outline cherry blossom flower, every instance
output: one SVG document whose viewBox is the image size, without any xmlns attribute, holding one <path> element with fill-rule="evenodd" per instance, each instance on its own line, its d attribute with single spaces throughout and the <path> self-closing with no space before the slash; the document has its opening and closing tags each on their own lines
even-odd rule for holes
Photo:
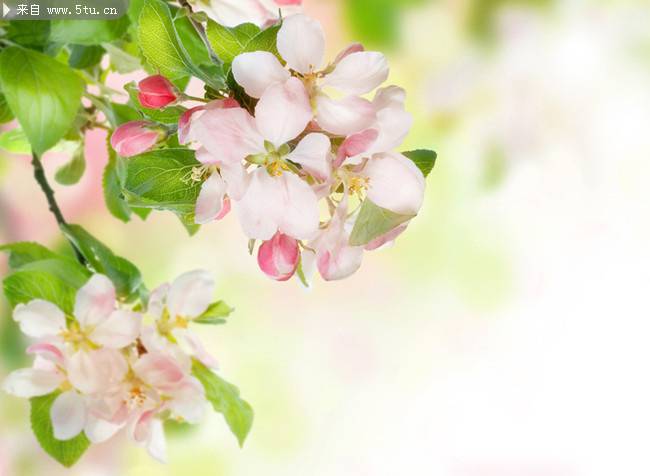
<svg viewBox="0 0 650 476">
<path fill-rule="evenodd" d="M 337 58 L 335 62 L 324 67 L 325 35 L 319 22 L 304 15 L 298 14 L 285 19 L 278 33 L 277 42 L 278 51 L 287 64 L 288 69 L 284 68 L 274 54 L 260 51 L 241 54 L 234 59 L 232 69 L 235 79 L 251 97 L 261 98 L 268 88 L 293 78 L 299 78 L 305 87 L 315 111 L 315 118 L 322 129 L 333 134 L 346 136 L 363 130 L 371 126 L 377 119 L 375 109 L 372 103 L 360 96 L 375 89 L 388 78 L 389 70 L 388 63 L 382 53 L 364 51 L 360 45 L 353 45 L 345 49 Z M 326 89 L 333 89 L 344 95 L 341 99 L 335 99 L 326 93 Z"/>
</svg>

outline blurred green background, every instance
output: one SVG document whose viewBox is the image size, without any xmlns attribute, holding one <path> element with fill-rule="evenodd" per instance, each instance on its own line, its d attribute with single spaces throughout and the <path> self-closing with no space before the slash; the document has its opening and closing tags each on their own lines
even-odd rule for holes
<svg viewBox="0 0 650 476">
<path fill-rule="evenodd" d="M 160 212 L 124 225 L 108 215 L 101 198 L 101 173 L 106 160 L 103 132 L 93 132 L 87 149 L 88 171 L 79 186 L 56 188 L 64 213 L 140 266 L 150 287 L 195 267 L 207 268 L 217 276 L 219 296 L 237 308 L 228 325 L 200 331 L 220 363 L 222 375 L 238 385 L 257 413 L 246 447 L 240 450 L 218 414 L 196 428 L 168 428 L 169 464 L 163 467 L 123 437 L 91 449 L 75 469 L 66 471 L 42 454 L 29 430 L 27 401 L 0 396 L 0 475 L 154 475 L 293 476 L 370 475 L 501 476 L 648 475 L 647 434 L 650 422 L 648 322 L 650 173 L 650 7 L 645 0 L 305 0 L 307 11 L 324 22 L 331 58 L 347 43 L 359 40 L 388 54 L 392 66 L 390 82 L 405 87 L 416 124 L 403 149 L 432 148 L 439 154 L 421 214 L 393 248 L 366 254 L 362 270 L 345 282 L 317 284 L 307 292 L 296 282 L 274 283 L 260 273 L 234 216 L 204 228 L 191 240 L 174 217 Z M 0 241 L 32 240 L 63 247 L 43 198 L 32 180 L 28 157 L 0 151 Z M 3 301 L 0 324 L 1 376 L 24 363 L 23 345 Z M 52 153 L 44 160 L 50 174 L 66 160 L 64 154 Z"/>
</svg>

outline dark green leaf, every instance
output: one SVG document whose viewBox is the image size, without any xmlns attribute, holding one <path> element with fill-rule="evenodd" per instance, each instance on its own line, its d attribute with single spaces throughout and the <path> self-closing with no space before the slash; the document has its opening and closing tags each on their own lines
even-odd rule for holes
<svg viewBox="0 0 650 476">
<path fill-rule="evenodd" d="M 2 89 L 7 101 L 22 127 L 36 153 L 41 154 L 56 144 L 68 131 L 76 116 L 84 86 L 83 81 L 66 65 L 38 52 L 17 47 L 10 47 L 0 52 L 0 78 Z"/>
<path fill-rule="evenodd" d="M 32 48 L 37 48 L 41 49 L 48 41 L 50 34 L 51 21 L 38 20 L 24 20 L 22 21 L 10 21 L 7 25 L 7 38 L 12 41 L 20 45 Z"/>
<path fill-rule="evenodd" d="M 222 301 L 218 301 L 211 304 L 208 308 L 202 315 L 192 321 L 201 324 L 222 324 L 226 322 L 225 318 L 226 318 L 235 310 Z"/>
<path fill-rule="evenodd" d="M 111 42 L 123 36 L 128 28 L 129 22 L 128 16 L 123 16 L 114 20 L 86 20 L 82 19 L 68 20 L 53 20 L 51 30 L 50 41 L 65 44 L 88 45 L 99 45 L 105 42 Z"/>
<path fill-rule="evenodd" d="M 429 150 L 425 150 L 421 149 L 405 152 L 402 154 L 411 160 L 412 160 L 421 171 L 426 178 L 429 175 L 433 168 L 435 164 L 437 156 L 436 152 Z"/>
<path fill-rule="evenodd" d="M 4 95 L 0 94 L 0 124 L 4 124 L 13 120 L 14 116 L 10 108 L 5 99 Z"/>
<path fill-rule="evenodd" d="M 349 242 L 351 246 L 362 246 L 383 235 L 392 230 L 401 224 L 413 218 L 416 215 L 408 215 L 398 214 L 389 210 L 379 207 L 370 200 L 366 198 L 362 205 L 350 237 Z"/>
<path fill-rule="evenodd" d="M 120 181 L 117 171 L 117 162 L 115 153 L 109 143 L 108 148 L 109 159 L 104 171 L 102 179 L 104 197 L 107 208 L 113 216 L 124 222 L 129 222 L 131 214 L 131 209 L 122 196 Z"/>
<path fill-rule="evenodd" d="M 194 375 L 202 384 L 205 389 L 206 397 L 216 411 L 223 414 L 226 421 L 233 434 L 237 437 L 240 446 L 242 446 L 252 426 L 254 415 L 253 409 L 247 402 L 240 398 L 238 388 L 224 380 L 197 360 L 193 360 L 192 371 Z"/>
<path fill-rule="evenodd" d="M 85 69 L 99 64 L 105 52 L 103 47 L 96 45 L 85 46 L 83 45 L 71 45 L 70 50 L 70 56 L 67 63 L 72 67 L 78 69 Z"/>
<path fill-rule="evenodd" d="M 65 467 L 70 467 L 77 462 L 90 445 L 90 442 L 83 432 L 77 436 L 69 440 L 61 441 L 54 437 L 50 414 L 50 410 L 56 398 L 61 394 L 57 391 L 47 395 L 30 399 L 31 405 L 31 415 L 30 415 L 32 430 L 42 448 L 51 456 Z"/>
<path fill-rule="evenodd" d="M 114 284 L 118 295 L 124 298 L 128 298 L 135 297 L 143 285 L 141 273 L 136 266 L 124 258 L 115 255 L 110 249 L 81 227 L 77 225 L 67 225 L 61 227 L 64 234 L 75 246 L 81 253 L 95 272 L 106 275 Z"/>
</svg>

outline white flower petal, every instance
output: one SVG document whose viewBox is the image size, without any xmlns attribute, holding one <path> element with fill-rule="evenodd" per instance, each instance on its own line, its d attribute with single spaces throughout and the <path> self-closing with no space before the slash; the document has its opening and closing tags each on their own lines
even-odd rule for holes
<svg viewBox="0 0 650 476">
<path fill-rule="evenodd" d="M 376 155 L 367 164 L 363 172 L 369 179 L 368 197 L 372 202 L 381 207 L 402 214 L 417 214 L 423 202 L 425 187 L 425 182 L 422 173 L 412 161 L 398 153 L 389 153 L 381 155 Z"/>
<path fill-rule="evenodd" d="M 116 434 L 124 425 L 124 422 L 118 423 L 113 423 L 98 417 L 90 413 L 88 413 L 84 429 L 85 434 L 91 442 L 96 444 L 106 441 Z"/>
<path fill-rule="evenodd" d="M 351 95 L 361 95 L 371 91 L 380 85 L 388 78 L 389 72 L 388 62 L 383 54 L 376 52 L 369 52 L 363 51 L 350 54 L 343 58 L 338 64 L 332 73 L 328 74 L 322 81 L 322 86 L 329 86 Z"/>
<path fill-rule="evenodd" d="M 93 326 L 105 319 L 112 313 L 115 308 L 115 303 L 116 297 L 114 285 L 106 276 L 99 274 L 94 274 L 88 281 L 77 293 L 74 314 L 75 317 L 82 327 Z"/>
<path fill-rule="evenodd" d="M 329 138 L 325 135 L 320 133 L 312 133 L 305 136 L 287 158 L 292 161 L 299 164 L 308 172 L 317 178 L 323 180 L 328 179 L 331 173 L 330 150 L 331 146 Z"/>
<path fill-rule="evenodd" d="M 249 155 L 264 152 L 264 139 L 258 131 L 253 117 L 245 110 L 241 108 L 226 108 L 205 111 L 198 119 L 193 122 L 192 129 L 193 136 L 212 156 L 225 163 L 239 163 Z"/>
<path fill-rule="evenodd" d="M 163 424 L 161 420 L 157 418 L 152 419 L 150 433 L 147 445 L 147 449 L 150 455 L 161 463 L 167 463 L 166 448 L 166 443 Z"/>
<path fill-rule="evenodd" d="M 249 175 L 244 167 L 239 163 L 220 163 L 219 166 L 220 173 L 227 185 L 228 196 L 234 200 L 239 200 L 245 194 L 249 179 Z"/>
<path fill-rule="evenodd" d="M 242 86 L 248 95 L 255 98 L 260 98 L 266 89 L 273 84 L 279 83 L 283 83 L 290 77 L 290 73 L 281 65 L 276 56 L 269 52 L 261 51 L 243 53 L 239 55 L 233 60 L 232 67 L 232 72 L 237 83 Z"/>
<path fill-rule="evenodd" d="M 55 400 L 50 410 L 50 415 L 53 428 L 54 437 L 59 440 L 68 440 L 78 435 L 84 428 L 86 421 L 86 407 L 84 397 L 74 391 L 67 391 L 58 396 Z"/>
<path fill-rule="evenodd" d="M 376 116 L 373 104 L 362 98 L 355 96 L 349 96 L 340 100 L 335 100 L 321 93 L 317 98 L 317 113 L 316 118 L 320 126 L 325 130 L 336 135 L 347 136 L 361 131 L 368 128 L 374 123 Z"/>
<path fill-rule="evenodd" d="M 126 310 L 115 310 L 107 319 L 102 322 L 94 329 L 90 335 L 91 340 L 103 346 L 113 349 L 120 349 L 133 343 L 138 336 L 140 332 L 142 321 L 142 316 L 138 313 L 133 312 Z"/>
<path fill-rule="evenodd" d="M 323 63 L 325 48 L 325 36 L 321 24 L 317 21 L 304 15 L 299 14 L 291 16 L 285 19 L 277 35 L 277 46 L 280 54 L 290 68 L 304 74 L 320 69 Z"/>
<path fill-rule="evenodd" d="M 197 424 L 202 420 L 205 414 L 206 406 L 207 402 L 205 398 L 205 393 L 202 384 L 194 378 L 190 377 L 174 392 L 173 397 L 169 404 L 170 409 L 177 415 L 181 417 L 187 422 L 191 424 Z"/>
<path fill-rule="evenodd" d="M 213 173 L 202 185 L 196 204 L 195 213 L 195 222 L 198 224 L 207 224 L 216 220 L 220 216 L 225 205 L 224 201 L 226 194 L 226 183 L 219 174 Z"/>
<path fill-rule="evenodd" d="M 279 224 L 279 230 L 285 234 L 299 240 L 306 240 L 312 238 L 318 229 L 319 223 L 319 210 L 317 197 L 313 191 L 307 183 L 296 175 L 292 173 L 284 173 L 280 179 L 284 189 L 283 210 Z"/>
<path fill-rule="evenodd" d="M 152 291 L 150 294 L 147 310 L 147 313 L 153 317 L 157 320 L 161 318 L 166 302 L 167 295 L 169 291 L 170 286 L 168 283 L 164 283 Z"/>
<path fill-rule="evenodd" d="M 312 119 L 313 115 L 309 97 L 302 82 L 297 78 L 291 78 L 285 82 L 273 84 L 265 92 L 260 99 L 256 107 L 255 113 L 257 128 L 264 138 L 278 147 L 293 139 L 303 132 L 308 124 Z"/>
<path fill-rule="evenodd" d="M 122 381 L 128 370 L 128 365 L 125 359 L 120 352 L 112 349 L 105 348 L 103 349 L 88 351 L 78 351 L 68 359 L 67 371 L 69 381 L 74 387 L 85 394 L 94 394 L 100 392 L 106 392 L 114 388 Z"/>
<path fill-rule="evenodd" d="M 204 270 L 195 270 L 181 275 L 172 283 L 167 300 L 167 307 L 172 317 L 179 316 L 187 318 L 194 318 L 200 316 L 208 307 L 214 297 L 215 283 L 214 279 L 210 273 Z"/>
<path fill-rule="evenodd" d="M 23 398 L 29 398 L 48 394 L 57 389 L 64 379 L 63 375 L 57 372 L 38 369 L 27 368 L 17 370 L 9 374 L 3 383 L 2 387 L 4 391 L 12 395 Z"/>
<path fill-rule="evenodd" d="M 377 110 L 379 110 L 391 107 L 401 109 L 403 109 L 406 101 L 406 92 L 403 88 L 396 86 L 387 86 L 389 87 L 382 88 L 377 91 L 373 100 L 373 104 Z"/>
<path fill-rule="evenodd" d="M 13 319 L 18 322 L 21 330 L 25 334 L 38 339 L 57 335 L 61 331 L 65 329 L 65 315 L 57 306 L 47 301 L 37 299 L 25 304 L 18 304 L 15 308 L 13 314 Z"/>
<path fill-rule="evenodd" d="M 265 168 L 260 167 L 251 174 L 247 191 L 240 201 L 235 203 L 236 209 L 241 226 L 246 236 L 251 239 L 268 240 L 274 235 L 278 228 L 280 217 L 283 212 L 283 194 L 281 184 L 268 174 Z"/>
</svg>

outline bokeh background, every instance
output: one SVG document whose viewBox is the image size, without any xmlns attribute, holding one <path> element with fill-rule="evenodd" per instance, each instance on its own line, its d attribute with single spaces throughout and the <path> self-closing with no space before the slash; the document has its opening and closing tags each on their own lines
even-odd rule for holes
<svg viewBox="0 0 650 476">
<path fill-rule="evenodd" d="M 204 267 L 217 274 L 219 295 L 238 308 L 228 324 L 201 333 L 220 361 L 223 376 L 236 383 L 257 411 L 254 426 L 245 448 L 240 450 L 218 414 L 190 431 L 169 428 L 169 464 L 163 467 L 123 437 L 91 449 L 75 469 L 66 471 L 42 454 L 29 430 L 27 402 L 6 395 L 0 396 L 0 475 L 81 475 L 366 476 L 421 475 L 446 476 L 577 476 L 650 475 L 650 371 L 650 305 L 650 6 L 646 0 L 306 0 L 306 10 L 324 22 L 331 56 L 352 39 L 387 52 L 392 65 L 391 80 L 409 91 L 408 107 L 417 120 L 404 148 L 431 147 L 440 154 L 421 214 L 393 248 L 367 254 L 362 270 L 342 283 L 317 282 L 308 292 L 295 283 L 274 283 L 259 272 L 234 217 L 204 228 L 191 240 L 173 216 L 162 213 L 124 225 L 107 214 L 101 196 L 101 173 L 106 160 L 103 132 L 93 132 L 87 150 L 89 168 L 80 185 L 56 190 L 69 221 L 79 222 L 141 268 L 151 287 L 191 268 Z M 63 247 L 25 156 L 0 151 L 0 241 L 31 240 Z M 0 310 L 0 377 L 24 363 L 23 348 L 4 301 Z M 50 174 L 67 159 L 65 154 L 52 153 L 44 160 Z"/>
</svg>

